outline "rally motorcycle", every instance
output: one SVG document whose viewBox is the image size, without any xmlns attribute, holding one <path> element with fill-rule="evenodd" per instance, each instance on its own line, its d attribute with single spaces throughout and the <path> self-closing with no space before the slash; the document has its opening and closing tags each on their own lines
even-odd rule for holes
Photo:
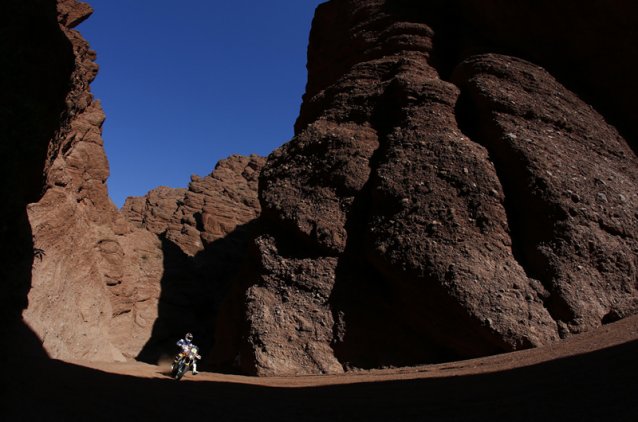
<svg viewBox="0 0 638 422">
<path fill-rule="evenodd" d="M 197 353 L 198 351 L 196 347 L 191 347 L 186 350 L 182 350 L 176 357 L 171 367 L 171 377 L 179 381 L 188 370 L 192 370 L 194 363 L 196 359 L 201 359 L 201 356 Z"/>
</svg>

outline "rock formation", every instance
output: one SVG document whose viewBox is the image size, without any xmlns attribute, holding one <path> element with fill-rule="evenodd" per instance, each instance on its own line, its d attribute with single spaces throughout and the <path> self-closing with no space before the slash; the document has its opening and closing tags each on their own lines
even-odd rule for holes
<svg viewBox="0 0 638 422">
<path fill-rule="evenodd" d="M 3 112 L 14 114 L 7 132 L 7 178 L 4 187 L 16 201 L 3 208 L 4 221 L 18 221 L 15 226 L 4 226 L 3 251 L 16 262 L 14 267 L 5 267 L 6 280 L 17 280 L 8 287 L 5 324 L 14 333 L 21 321 L 34 333 L 44 352 L 55 358 L 111 361 L 138 358 L 155 359 L 163 352 L 173 353 L 175 338 L 188 328 L 201 332 L 215 325 L 204 317 L 215 314 L 215 303 L 220 301 L 250 227 L 249 222 L 258 215 L 257 176 L 264 160 L 259 157 L 233 157 L 221 163 L 209 177 L 194 180 L 188 189 L 157 189 L 139 204 L 132 198 L 121 215 L 109 199 L 106 185 L 109 169 L 101 137 L 101 128 L 105 117 L 98 101 L 93 98 L 89 86 L 97 74 L 95 54 L 74 27 L 93 12 L 88 5 L 71 0 L 61 0 L 30 6 L 8 3 L 19 24 L 7 28 L 15 45 L 2 45 L 9 52 L 22 44 L 41 65 L 36 69 L 18 55 L 7 75 L 17 81 L 6 89 L 15 102 L 2 107 Z M 32 23 L 39 25 L 40 31 L 25 37 L 21 32 Z M 41 78 L 41 68 L 49 69 L 46 80 Z M 34 85 L 28 92 L 16 90 Z M 171 351 L 160 348 L 168 342 Z"/>
<path fill-rule="evenodd" d="M 2 147 L 2 254 L 7 262 L 0 270 L 7 291 L 2 297 L 2 335 L 18 335 L 41 344 L 39 350 L 61 359 L 157 361 L 186 330 L 195 332 L 210 368 L 262 375 L 337 373 L 349 369 L 418 364 L 479 356 L 544 345 L 638 312 L 638 147 L 631 106 L 636 80 L 631 73 L 638 56 L 635 45 L 636 5 L 624 0 L 603 7 L 597 2 L 580 2 L 577 6 L 547 1 L 504 2 L 464 0 L 331 0 L 317 8 L 308 49 L 308 82 L 294 137 L 267 158 L 234 156 L 220 162 L 209 176 L 192 178 L 188 188 L 156 188 L 143 197 L 129 198 L 120 213 L 107 194 L 108 163 L 102 146 L 101 129 L 105 116 L 88 88 L 96 73 L 95 54 L 73 27 L 91 15 L 91 7 L 73 0 L 7 1 L 0 8 L 14 18 L 3 21 L 0 49 L 8 63 L 0 70 L 5 94 L 0 105 Z"/>
<path fill-rule="evenodd" d="M 43 174 L 49 142 L 60 125 L 60 115 L 64 110 L 70 76 L 73 70 L 74 57 L 70 43 L 58 26 L 55 1 L 36 1 L 27 3 L 17 0 L 9 0 L 0 5 L 4 17 L 1 24 L 3 37 L 0 41 L 0 50 L 5 64 L 0 68 L 0 82 L 3 94 L 0 98 L 0 172 L 0 190 L 3 200 L 0 209 L 0 254 L 4 263 L 0 266 L 0 278 L 3 284 L 3 293 L 0 300 L 0 325 L 3 338 L 19 338 L 21 345 L 38 341 L 22 322 L 21 313 L 28 306 L 27 297 L 31 283 L 31 270 L 34 254 L 31 230 L 25 208 L 26 204 L 39 200 L 43 184 Z"/>
<path fill-rule="evenodd" d="M 39 258 L 34 260 L 27 308 L 23 313 L 24 322 L 38 335 L 47 354 L 59 358 L 82 358 L 92 360 L 119 360 L 134 357 L 146 342 L 157 315 L 157 302 L 162 265 L 161 243 L 148 231 L 135 230 L 121 217 L 109 198 L 106 185 L 109 169 L 101 137 L 101 127 L 105 117 L 99 103 L 90 93 L 89 85 L 96 75 L 95 54 L 78 32 L 72 28 L 90 15 L 91 9 L 87 5 L 70 0 L 58 2 L 58 18 L 59 28 L 68 41 L 73 55 L 72 71 L 68 79 L 68 91 L 59 127 L 50 141 L 43 170 L 45 177 L 41 198 L 27 207 L 35 249 L 41 251 Z"/>
<path fill-rule="evenodd" d="M 122 211 L 126 218 L 140 228 L 144 228 L 158 235 L 165 235 L 166 239 L 179 246 L 186 255 L 193 256 L 205 249 L 205 247 L 233 232 L 237 227 L 257 218 L 260 212 L 260 207 L 257 197 L 257 180 L 265 159 L 256 155 L 246 157 L 235 155 L 218 163 L 212 173 L 206 177 L 192 176 L 188 189 L 175 189 L 163 187 L 156 188 L 143 197 L 128 197 L 124 205 Z"/>
<path fill-rule="evenodd" d="M 265 159 L 255 155 L 249 157 L 233 156 L 219 162 L 212 173 L 206 177 L 193 176 L 187 189 L 156 188 L 143 197 L 129 197 L 122 208 L 122 213 L 129 221 L 140 229 L 151 232 L 161 240 L 163 256 L 163 271 L 160 281 L 159 312 L 151 337 L 138 356 L 142 360 L 155 363 L 162 354 L 174 352 L 175 339 L 190 330 L 197 338 L 197 344 L 203 348 L 210 348 L 215 339 L 214 328 L 220 305 L 226 295 L 243 259 L 244 252 L 257 227 L 256 220 L 261 210 L 257 197 L 257 178 Z"/>
<path fill-rule="evenodd" d="M 637 259 L 638 159 L 626 140 L 596 111 L 565 86 L 581 89 L 588 100 L 601 97 L 600 83 L 586 73 L 560 84 L 548 71 L 524 59 L 534 59 L 566 77 L 566 54 L 578 42 L 568 32 L 532 26 L 542 16 L 551 15 L 548 3 L 524 17 L 529 5 L 486 5 L 497 14 L 521 20 L 527 31 L 505 32 L 486 10 L 473 15 L 479 2 L 440 2 L 346 0 L 323 3 L 315 14 L 308 55 L 308 83 L 294 139 L 271 154 L 259 180 L 264 232 L 255 240 L 253 278 L 232 302 L 238 333 L 218 360 L 238 364 L 243 371 L 260 375 L 338 372 L 344 368 L 401 365 L 471 357 L 543 345 L 638 311 Z M 560 7 L 562 19 L 575 20 L 580 28 L 598 8 L 586 3 L 581 11 Z M 625 128 L 631 127 L 624 109 L 606 99 L 597 103 Z M 575 48 L 573 57 L 584 60 L 582 48 Z M 608 53 L 614 69 L 621 58 Z M 621 13 L 615 9 L 609 13 L 614 23 Z M 542 48 L 551 41 L 557 46 L 549 52 Z M 599 64 L 588 62 L 587 70 L 599 69 Z M 518 57 L 494 53 L 518 53 Z"/>
</svg>

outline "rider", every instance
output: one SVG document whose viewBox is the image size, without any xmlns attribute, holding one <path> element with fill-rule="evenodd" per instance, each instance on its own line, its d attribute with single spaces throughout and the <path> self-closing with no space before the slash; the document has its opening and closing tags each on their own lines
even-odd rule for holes
<svg viewBox="0 0 638 422">
<path fill-rule="evenodd" d="M 180 339 L 176 344 L 182 348 L 182 353 L 188 355 L 191 351 L 191 349 L 194 349 L 194 354 L 196 359 L 193 359 L 192 366 L 192 372 L 195 376 L 198 372 L 196 366 L 197 359 L 201 359 L 200 355 L 196 353 L 199 348 L 192 343 L 193 336 L 190 332 L 185 335 L 184 339 Z"/>
</svg>

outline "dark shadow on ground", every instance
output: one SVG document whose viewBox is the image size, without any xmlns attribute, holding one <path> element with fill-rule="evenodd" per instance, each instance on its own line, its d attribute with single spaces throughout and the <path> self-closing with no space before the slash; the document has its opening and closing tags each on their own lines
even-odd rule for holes
<svg viewBox="0 0 638 422">
<path fill-rule="evenodd" d="M 181 419 L 187 411 L 189 419 L 222 421 L 265 420 L 290 421 L 534 421 L 638 421 L 638 407 L 634 404 L 638 393 L 638 366 L 634 363 L 638 352 L 638 340 L 582 355 L 549 361 L 527 367 L 486 374 L 440 378 L 356 383 L 352 384 L 294 388 L 270 387 L 222 382 L 175 381 L 170 379 L 146 379 L 111 374 L 51 360 L 38 361 L 3 376 L 3 381 L 10 384 L 3 408 L 3 417 L 7 420 L 161 420 Z"/>
</svg>

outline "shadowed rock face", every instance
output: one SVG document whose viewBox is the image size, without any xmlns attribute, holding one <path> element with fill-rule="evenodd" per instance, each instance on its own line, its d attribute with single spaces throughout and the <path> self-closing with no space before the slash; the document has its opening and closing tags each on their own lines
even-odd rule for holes
<svg viewBox="0 0 638 422">
<path fill-rule="evenodd" d="M 254 155 L 246 157 L 236 155 L 220 161 L 211 174 L 204 177 L 194 176 L 187 189 L 156 188 L 143 197 L 128 197 L 121 213 L 138 228 L 152 232 L 162 242 L 163 270 L 158 284 L 161 290 L 158 300 L 158 314 L 150 337 L 136 358 L 148 362 L 156 363 L 162 354 L 172 354 L 175 350 L 175 341 L 189 331 L 195 334 L 197 344 L 204 350 L 209 349 L 215 340 L 214 328 L 219 309 L 241 264 L 247 245 L 257 229 L 260 210 L 257 194 L 257 179 L 265 158 Z"/>
<path fill-rule="evenodd" d="M 0 271 L 3 292 L 0 296 L 0 326 L 3 338 L 16 338 L 18 343 L 27 343 L 28 330 L 21 321 L 21 313 L 28 305 L 27 296 L 31 283 L 31 269 L 34 254 L 31 228 L 26 213 L 25 205 L 30 202 L 37 201 L 42 192 L 43 174 L 46 161 L 48 144 L 58 128 L 60 116 L 65 107 L 65 98 L 69 90 L 68 81 L 73 70 L 73 52 L 71 45 L 58 26 L 55 2 L 49 1 L 24 2 L 16 0 L 3 2 L 0 8 L 4 17 L 1 24 L 0 53 L 4 59 L 0 70 L 0 163 L 0 192 L 3 199 L 0 206 L 0 253 L 2 260 Z"/>
<path fill-rule="evenodd" d="M 242 370 L 261 375 L 336 372 L 344 368 L 410 364 L 476 356 L 543 345 L 637 311 L 638 159 L 629 144 L 609 122 L 616 122 L 630 135 L 626 110 L 600 91 L 601 83 L 591 75 L 599 68 L 606 79 L 618 78 L 588 59 L 576 36 L 562 27 L 540 25 L 541 16 L 552 15 L 550 22 L 574 22 L 578 32 L 603 11 L 587 3 L 579 10 L 542 2 L 516 4 L 489 1 L 477 14 L 478 2 L 354 1 L 331 1 L 317 8 L 308 53 L 309 78 L 294 139 L 271 154 L 259 178 L 264 233 L 257 238 L 251 279 L 240 291 L 234 310 L 243 339 L 225 350 L 227 363 L 234 352 Z M 569 78 L 568 52 L 588 70 L 561 83 L 555 76 Z M 491 13 L 520 20 L 520 31 L 491 18 Z M 609 11 L 612 26 L 631 5 L 624 2 Z M 604 53 L 613 69 L 622 66 L 623 55 Z M 635 62 L 634 50 L 619 37 L 617 46 Z M 610 44 L 624 30 L 623 26 L 601 36 Z M 607 122 L 583 97 L 610 115 Z M 554 75 L 524 58 L 542 62 Z M 581 90 L 578 96 L 565 86 Z M 634 78 L 623 72 L 629 84 Z"/>
<path fill-rule="evenodd" d="M 454 77 L 467 95 L 459 110 L 474 129 L 473 138 L 487 147 L 501 178 L 508 204 L 514 252 L 529 276 L 540 280 L 547 289 L 546 307 L 558 323 L 561 335 L 576 333 L 637 310 L 636 283 L 637 278 L 638 224 L 635 213 L 638 208 L 638 161 L 624 139 L 590 107 L 564 88 L 543 69 L 523 61 L 503 56 L 488 55 L 472 57 L 457 67 Z"/>
</svg>

